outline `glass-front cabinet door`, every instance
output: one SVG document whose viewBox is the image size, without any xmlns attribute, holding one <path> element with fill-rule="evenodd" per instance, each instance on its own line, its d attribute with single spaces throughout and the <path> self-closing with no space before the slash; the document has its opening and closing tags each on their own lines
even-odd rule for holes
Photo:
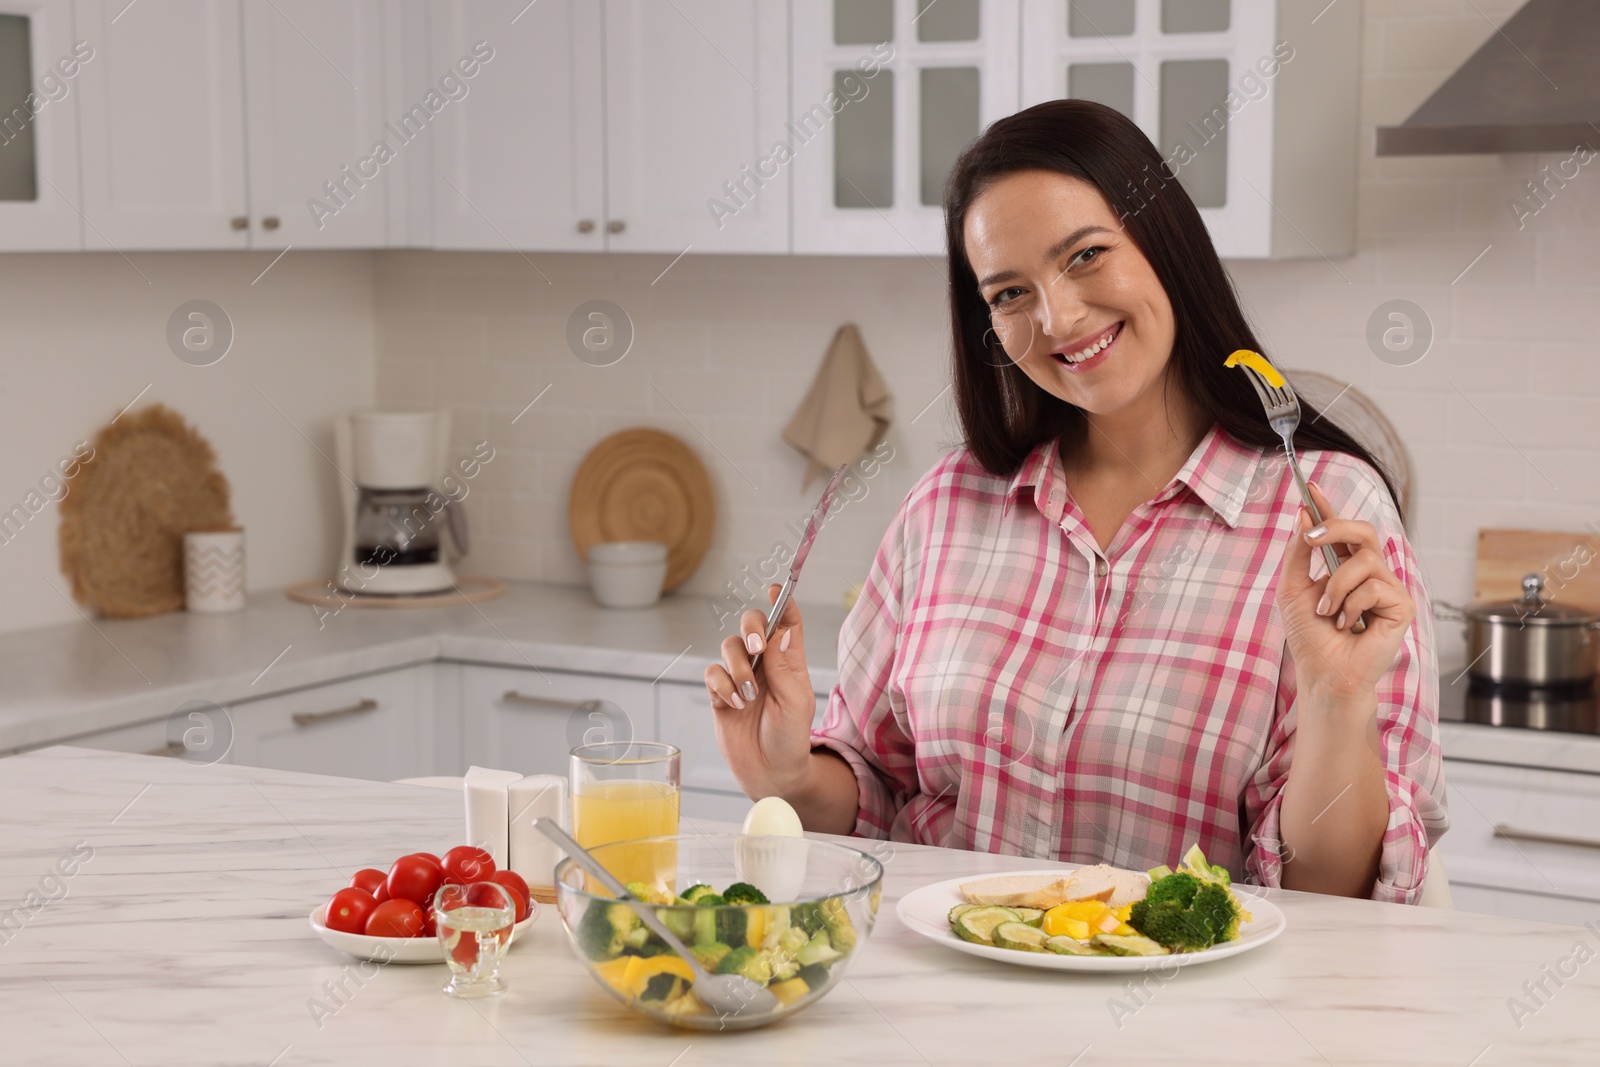
<svg viewBox="0 0 1600 1067">
<path fill-rule="evenodd" d="M 942 196 L 944 182 L 959 152 L 990 123 L 1018 107 L 1017 58 L 1020 0 L 793 0 L 791 119 L 784 132 L 794 176 L 794 252 L 944 255 Z"/>
<path fill-rule="evenodd" d="M 1167 173 L 1146 180 L 1152 196 L 1174 175 L 1198 207 L 1223 257 L 1269 255 L 1272 232 L 1274 80 L 1292 46 L 1275 42 L 1276 0 L 1022 0 L 1022 106 L 1063 98 L 1087 98 L 1113 107 L 1136 122 L 1161 152 Z"/>
<path fill-rule="evenodd" d="M 75 41 L 71 0 L 0 0 L 0 251 L 67 250 L 82 247 L 76 110 L 80 70 L 96 53 L 86 42 Z"/>
</svg>

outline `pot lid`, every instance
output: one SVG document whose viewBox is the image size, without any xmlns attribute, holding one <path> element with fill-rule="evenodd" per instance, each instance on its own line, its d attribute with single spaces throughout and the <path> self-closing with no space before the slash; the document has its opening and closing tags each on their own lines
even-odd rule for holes
<svg viewBox="0 0 1600 1067">
<path fill-rule="evenodd" d="M 1536 572 L 1523 577 L 1524 597 L 1515 599 L 1474 604 L 1464 610 L 1468 616 L 1489 621 L 1549 626 L 1554 625 L 1584 625 L 1600 619 L 1594 612 L 1549 602 L 1542 597 L 1542 579 Z"/>
</svg>

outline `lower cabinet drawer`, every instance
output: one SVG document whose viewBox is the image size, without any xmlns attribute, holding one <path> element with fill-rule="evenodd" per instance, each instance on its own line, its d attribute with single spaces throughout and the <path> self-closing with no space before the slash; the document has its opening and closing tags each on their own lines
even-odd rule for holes
<svg viewBox="0 0 1600 1067">
<path fill-rule="evenodd" d="M 231 705 L 226 708 L 234 738 L 229 762 L 287 770 L 385 781 L 433 773 L 433 731 L 432 664 L 355 678 Z"/>
<path fill-rule="evenodd" d="M 1575 898 L 1600 902 L 1600 776 L 1446 760 L 1445 770 L 1451 826 L 1439 844 L 1452 884 L 1544 896 Z"/>
<path fill-rule="evenodd" d="M 1451 891 L 1454 910 L 1521 919 L 1576 925 L 1600 921 L 1600 902 L 1517 892 L 1458 883 L 1452 880 Z"/>
<path fill-rule="evenodd" d="M 534 774 L 568 775 L 568 752 L 579 744 L 655 739 L 654 700 L 649 681 L 557 671 L 463 665 L 461 687 L 464 766 L 443 773 L 463 773 L 469 764 Z"/>
</svg>

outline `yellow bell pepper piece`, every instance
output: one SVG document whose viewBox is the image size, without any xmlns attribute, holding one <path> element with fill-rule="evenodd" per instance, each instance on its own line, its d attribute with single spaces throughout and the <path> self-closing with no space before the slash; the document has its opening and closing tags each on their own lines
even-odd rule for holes
<svg viewBox="0 0 1600 1067">
<path fill-rule="evenodd" d="M 1121 922 L 1126 923 L 1131 916 L 1133 905 L 1134 904 L 1130 903 L 1119 908 L 1113 909 L 1114 913 Z"/>
<path fill-rule="evenodd" d="M 770 908 L 763 906 L 746 906 L 745 912 L 747 925 L 746 934 L 746 943 L 757 948 L 761 947 L 770 918 Z"/>
<path fill-rule="evenodd" d="M 801 978 L 797 977 L 785 981 L 774 983 L 767 988 L 773 993 L 783 1005 L 791 1004 L 807 995 L 810 991 L 808 984 Z"/>
<path fill-rule="evenodd" d="M 685 961 L 674 955 L 661 955 L 652 957 L 627 956 L 628 968 L 623 972 L 621 991 L 632 999 L 642 995 L 651 978 L 662 973 L 674 974 L 691 984 L 693 980 L 693 972 Z"/>
<path fill-rule="evenodd" d="M 629 968 L 638 957 L 619 957 L 614 959 L 595 964 L 595 971 L 604 981 L 625 996 L 630 996 L 626 982 L 626 974 Z"/>
<path fill-rule="evenodd" d="M 1096 900 L 1075 901 L 1064 905 L 1068 910 L 1069 917 L 1082 920 L 1093 926 L 1112 910 L 1104 902 Z"/>
<path fill-rule="evenodd" d="M 1251 350 L 1240 349 L 1232 353 L 1225 361 L 1225 367 L 1231 367 L 1242 364 L 1258 371 L 1274 388 L 1281 388 L 1285 383 L 1285 378 L 1264 356 Z"/>
</svg>

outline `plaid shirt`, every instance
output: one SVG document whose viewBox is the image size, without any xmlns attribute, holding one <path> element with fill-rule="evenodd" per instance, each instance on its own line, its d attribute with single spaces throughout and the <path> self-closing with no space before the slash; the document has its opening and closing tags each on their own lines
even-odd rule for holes
<svg viewBox="0 0 1600 1067">
<path fill-rule="evenodd" d="M 1054 442 L 1039 445 L 1009 481 L 986 473 L 965 449 L 950 454 L 921 479 L 901 504 L 839 637 L 839 679 L 812 745 L 838 752 L 859 781 L 857 835 L 1137 869 L 1173 863 L 1197 840 L 1211 860 L 1257 884 L 1278 885 L 1287 853 L 1279 844 L 1279 809 L 1296 748 L 1295 669 L 1274 604 L 1277 571 L 1300 499 L 1284 456 L 1244 445 L 1215 424 L 1170 484 L 1133 511 L 1103 554 L 1072 498 Z M 1376 686 L 1390 812 L 1374 898 L 1409 903 L 1419 897 L 1428 849 L 1447 828 L 1437 724 L 1438 680 L 1429 597 L 1394 505 L 1373 468 L 1346 454 L 1311 449 L 1300 460 L 1342 517 L 1361 517 L 1375 526 L 1388 566 L 1406 585 L 1418 609 L 1391 670 Z M 1326 573 L 1319 554 L 1313 553 L 1313 577 Z"/>
</svg>

